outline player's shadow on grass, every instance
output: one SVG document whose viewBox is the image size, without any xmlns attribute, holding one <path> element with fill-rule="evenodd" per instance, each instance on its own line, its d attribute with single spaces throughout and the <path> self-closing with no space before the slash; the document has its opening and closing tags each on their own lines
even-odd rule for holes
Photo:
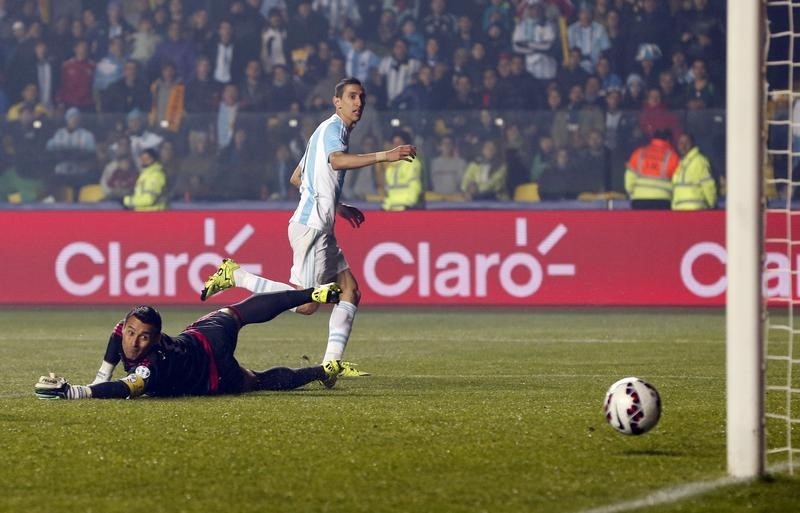
<svg viewBox="0 0 800 513">
<path fill-rule="evenodd" d="M 679 451 L 668 450 L 650 449 L 628 449 L 621 452 L 626 456 L 647 456 L 670 457 L 683 457 L 687 455 L 687 453 Z"/>
</svg>

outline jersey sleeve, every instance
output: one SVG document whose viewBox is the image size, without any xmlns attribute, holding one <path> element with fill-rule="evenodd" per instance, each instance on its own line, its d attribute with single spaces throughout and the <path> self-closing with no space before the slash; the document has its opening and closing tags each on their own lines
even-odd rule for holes
<svg viewBox="0 0 800 513">
<path fill-rule="evenodd" d="M 149 381 L 152 376 L 149 366 L 139 366 L 130 374 L 124 378 L 108 382 L 95 384 L 90 386 L 93 398 L 104 399 L 110 399 L 117 398 L 122 399 L 138 397 L 146 393 Z"/>
<path fill-rule="evenodd" d="M 113 365 L 117 365 L 120 360 L 122 337 L 122 329 L 124 324 L 124 320 L 120 320 L 113 330 L 109 338 L 105 354 L 103 360 Z"/>
<path fill-rule="evenodd" d="M 348 142 L 344 137 L 345 132 L 338 123 L 332 123 L 327 126 L 323 135 L 323 141 L 325 154 L 329 162 L 330 156 L 334 153 L 348 150 Z"/>
</svg>

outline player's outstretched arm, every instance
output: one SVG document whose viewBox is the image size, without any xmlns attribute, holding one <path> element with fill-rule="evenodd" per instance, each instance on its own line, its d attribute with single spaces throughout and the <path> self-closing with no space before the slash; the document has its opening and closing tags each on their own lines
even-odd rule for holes
<svg viewBox="0 0 800 513">
<path fill-rule="evenodd" d="M 343 170 L 356 169 L 376 164 L 382 162 L 395 162 L 401 160 L 412 161 L 416 156 L 417 150 L 415 146 L 411 145 L 402 145 L 388 151 L 383 151 L 365 154 L 351 154 L 343 152 L 336 152 L 332 154 L 329 159 L 332 168 L 336 170 Z"/>
<path fill-rule="evenodd" d="M 98 399 L 125 399 L 135 397 L 144 394 L 145 384 L 143 378 L 136 374 L 132 374 L 123 379 L 100 383 L 93 385 L 71 385 L 66 378 L 51 373 L 47 376 L 41 376 L 34 387 L 34 394 L 41 399 L 64 399 L 68 400 L 97 398 Z"/>
</svg>

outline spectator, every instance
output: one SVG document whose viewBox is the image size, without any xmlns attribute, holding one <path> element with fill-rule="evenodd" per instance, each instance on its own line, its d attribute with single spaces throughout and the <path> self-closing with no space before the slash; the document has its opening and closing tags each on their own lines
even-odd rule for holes
<svg viewBox="0 0 800 513">
<path fill-rule="evenodd" d="M 172 132 L 179 132 L 184 114 L 185 87 L 177 73 L 175 65 L 169 61 L 165 61 L 161 66 L 161 76 L 151 84 L 150 90 L 152 98 L 149 116 L 149 122 L 151 126 L 156 126 Z"/>
<path fill-rule="evenodd" d="M 657 46 L 650 44 L 642 44 L 636 56 L 636 66 L 634 66 L 635 71 L 643 80 L 646 90 L 654 87 L 658 87 L 658 82 L 659 70 L 656 63 L 661 59 L 662 55 L 661 51 Z"/>
<path fill-rule="evenodd" d="M 580 65 L 582 56 L 579 48 L 570 48 L 566 64 L 558 70 L 557 76 L 557 80 L 559 87 L 562 92 L 569 92 L 573 86 L 578 85 L 582 86 L 585 82 L 588 74 Z"/>
<path fill-rule="evenodd" d="M 600 79 L 600 93 L 604 92 L 612 88 L 617 89 L 621 89 L 623 85 L 620 77 L 613 71 L 612 71 L 610 59 L 606 56 L 601 56 L 597 63 L 595 75 Z"/>
<path fill-rule="evenodd" d="M 504 0 L 490 0 L 489 5 L 486 6 L 482 14 L 482 30 L 485 31 L 493 24 L 498 24 L 506 30 L 510 31 L 513 17 L 508 3 Z"/>
<path fill-rule="evenodd" d="M 138 177 L 132 194 L 123 197 L 123 204 L 126 208 L 137 211 L 159 211 L 168 209 L 167 177 L 160 162 L 157 150 L 150 148 L 143 151 L 140 157 L 141 172 Z"/>
<path fill-rule="evenodd" d="M 453 49 L 460 48 L 469 49 L 477 41 L 478 37 L 471 18 L 465 15 L 458 16 L 456 33 L 452 44 Z M 506 27 L 507 31 L 510 27 Z"/>
<path fill-rule="evenodd" d="M 422 20 L 422 31 L 426 38 L 434 37 L 440 41 L 445 47 L 450 48 L 456 33 L 457 20 L 453 14 L 446 11 L 446 0 L 431 0 L 430 5 L 430 13 L 425 16 Z"/>
<path fill-rule="evenodd" d="M 65 108 L 74 107 L 87 111 L 94 110 L 94 102 L 92 94 L 92 88 L 95 63 L 88 59 L 88 42 L 80 40 L 75 43 L 73 57 L 63 63 L 61 70 L 61 82 L 56 97 L 57 104 Z"/>
<path fill-rule="evenodd" d="M 444 57 L 441 45 L 438 39 L 432 37 L 425 40 L 425 45 L 424 54 L 421 60 L 423 64 L 430 66 L 434 66 L 438 63 L 443 61 Z"/>
<path fill-rule="evenodd" d="M 671 132 L 664 130 L 660 130 L 653 133 L 649 143 L 636 149 L 629 158 L 625 175 L 625 189 L 631 201 L 631 208 L 636 209 L 670 209 L 672 196 L 672 178 L 679 164 L 679 157 L 669 142 L 672 137 Z"/>
<path fill-rule="evenodd" d="M 231 24 L 235 44 L 241 53 L 241 57 L 244 62 L 254 58 L 258 58 L 260 42 L 260 36 L 264 21 L 258 9 L 249 5 L 243 0 L 233 0 L 229 2 L 228 14 L 223 18 L 229 20 Z M 237 80 L 241 77 L 237 75 L 233 80 Z"/>
<path fill-rule="evenodd" d="M 697 210 L 712 209 L 716 207 L 717 199 L 716 184 L 711 172 L 709 161 L 700 151 L 689 134 L 682 134 L 678 139 L 678 153 L 682 156 L 678 169 L 672 177 L 673 194 L 672 205 L 672 210 Z"/>
<path fill-rule="evenodd" d="M 4 150 L 13 150 L 14 169 L 23 178 L 43 181 L 51 179 L 50 173 L 52 168 L 44 157 L 47 138 L 47 119 L 35 113 L 35 106 L 25 103 L 15 112 L 15 119 L 5 126 L 3 142 Z M 5 137 L 6 135 L 10 135 L 10 143 Z"/>
<path fill-rule="evenodd" d="M 565 147 L 568 143 L 567 114 L 562 105 L 562 101 L 561 94 L 558 87 L 550 87 L 547 93 L 547 108 L 536 112 L 534 119 L 534 125 L 538 127 L 542 136 L 547 135 L 551 136 L 557 148 Z"/>
<path fill-rule="evenodd" d="M 171 199 L 180 199 L 187 201 L 209 200 L 215 197 L 216 191 L 215 183 L 217 170 L 214 157 L 213 147 L 210 141 L 210 137 L 207 132 L 191 130 L 188 135 L 189 153 L 181 161 L 175 173 L 173 186 L 170 195 Z"/>
<path fill-rule="evenodd" d="M 259 54 L 262 67 L 265 73 L 270 73 L 272 69 L 275 65 L 282 65 L 286 66 L 288 64 L 287 49 L 287 39 L 288 35 L 284 20 L 279 9 L 274 9 L 269 12 L 267 20 L 261 33 L 261 45 Z"/>
<path fill-rule="evenodd" d="M 546 169 L 554 163 L 556 154 L 556 147 L 553 138 L 549 135 L 544 134 L 539 138 L 537 151 L 535 152 L 530 166 L 529 182 L 539 182 Z"/>
<path fill-rule="evenodd" d="M 124 47 L 124 43 L 121 38 L 117 37 L 110 40 L 108 47 L 108 52 L 98 63 L 95 72 L 93 83 L 93 92 L 95 97 L 98 101 L 107 88 L 115 82 L 123 78 L 123 71 L 125 63 Z"/>
<path fill-rule="evenodd" d="M 468 164 L 461 185 L 461 189 L 467 200 L 505 200 L 509 199 L 507 187 L 507 168 L 496 141 L 490 139 L 484 141 L 481 145 L 481 154 Z"/>
<path fill-rule="evenodd" d="M 569 149 L 564 148 L 559 148 L 551 165 L 547 166 L 540 177 L 539 182 L 539 191 L 540 197 L 544 200 L 555 200 L 576 199 L 582 191 L 581 188 L 580 171 L 575 163 L 570 157 Z"/>
<path fill-rule="evenodd" d="M 569 145 L 573 148 L 581 148 L 586 142 L 589 134 L 593 129 L 601 132 L 604 128 L 604 120 L 602 112 L 598 106 L 586 103 L 583 89 L 579 84 L 570 88 L 568 103 L 566 107 L 567 121 L 567 128 L 569 136 Z"/>
<path fill-rule="evenodd" d="M 439 141 L 437 148 L 438 152 L 436 157 L 432 161 L 430 165 L 430 172 L 431 190 L 436 193 L 446 195 L 460 194 L 461 190 L 461 185 L 467 163 L 457 152 L 453 137 L 449 135 L 443 135 Z"/>
<path fill-rule="evenodd" d="M 610 9 L 605 16 L 605 25 L 609 40 L 610 48 L 605 52 L 610 62 L 611 68 L 623 76 L 628 72 L 629 65 L 626 60 L 627 42 L 627 36 L 626 32 L 621 25 L 621 16 L 619 11 L 614 9 Z"/>
<path fill-rule="evenodd" d="M 578 161 L 579 177 L 577 187 L 581 192 L 596 193 L 600 193 L 612 190 L 612 178 L 610 166 L 610 153 L 604 145 L 603 135 L 601 130 L 593 129 L 588 133 L 587 145 L 583 148 L 578 157 Z"/>
<path fill-rule="evenodd" d="M 484 43 L 479 41 L 475 43 L 469 53 L 469 57 L 464 66 L 464 73 L 468 75 L 473 85 L 481 83 L 484 70 L 495 65 L 495 61 L 493 61 L 488 57 Z"/>
<path fill-rule="evenodd" d="M 596 65 L 602 53 L 611 47 L 609 39 L 605 27 L 593 19 L 593 13 L 592 8 L 587 2 L 581 2 L 578 12 L 578 20 L 569 26 L 567 32 L 567 38 L 570 48 L 578 48 L 582 55 L 580 66 L 588 73 L 593 73 Z"/>
<path fill-rule="evenodd" d="M 416 22 L 413 18 L 409 18 L 402 22 L 400 29 L 400 34 L 402 38 L 406 43 L 408 50 L 408 57 L 422 61 L 425 56 L 426 37 L 417 28 Z"/>
<path fill-rule="evenodd" d="M 81 186 L 91 183 L 96 183 L 99 177 L 97 173 L 95 152 L 96 148 L 95 137 L 90 131 L 80 126 L 81 118 L 80 110 L 72 106 L 66 112 L 65 116 L 66 126 L 58 129 L 46 145 L 46 150 L 56 162 L 54 169 L 54 184 L 74 188 L 74 194 Z"/>
<path fill-rule="evenodd" d="M 296 163 L 287 144 L 282 143 L 277 146 L 274 152 L 273 159 L 269 160 L 267 164 L 267 177 L 266 190 L 262 191 L 262 199 L 283 200 L 296 199 L 296 189 L 290 186 L 289 180 L 296 165 Z M 363 172 L 348 174 L 348 179 L 352 176 L 362 176 Z"/>
<path fill-rule="evenodd" d="M 288 70 L 285 66 L 275 65 L 272 71 L 272 78 L 270 84 L 270 91 L 268 101 L 268 109 L 271 111 L 286 111 L 293 103 L 301 101 L 297 91 L 301 89 L 293 79 Z"/>
<path fill-rule="evenodd" d="M 245 63 L 246 54 L 244 49 L 234 41 L 233 25 L 228 20 L 223 20 L 218 24 L 217 38 L 206 47 L 205 52 L 211 62 L 213 79 L 222 84 L 229 84 L 237 77 L 241 76 Z"/>
<path fill-rule="evenodd" d="M 100 178 L 100 184 L 105 198 L 120 200 L 127 195 L 132 194 L 139 172 L 131 156 L 129 139 L 123 135 L 115 143 L 115 150 L 112 154 L 112 158 L 105 166 Z"/>
<path fill-rule="evenodd" d="M 100 95 L 102 112 L 130 112 L 136 109 L 143 111 L 149 110 L 151 103 L 151 96 L 148 90 L 148 86 L 140 75 L 140 65 L 138 61 L 130 59 L 124 63 L 122 71 L 122 78 L 109 85 Z"/>
<path fill-rule="evenodd" d="M 123 42 L 127 40 L 130 35 L 133 31 L 133 27 L 123 18 L 121 2 L 117 1 L 111 1 L 107 4 L 105 25 L 107 37 L 109 42 L 115 38 L 120 38 Z"/>
<path fill-rule="evenodd" d="M 620 192 L 624 191 L 624 178 L 625 162 L 633 147 L 637 146 L 638 125 L 635 111 L 621 111 L 620 106 L 623 95 L 619 89 L 612 88 L 605 92 L 605 119 L 604 144 L 609 153 L 610 163 L 610 181 L 607 189 Z"/>
<path fill-rule="evenodd" d="M 659 74 L 659 86 L 662 96 L 662 100 L 668 109 L 675 111 L 681 110 L 685 105 L 685 95 L 676 86 L 675 80 L 674 76 L 670 70 L 662 70 Z"/>
<path fill-rule="evenodd" d="M 182 28 L 180 22 L 175 21 L 171 21 L 168 25 L 166 38 L 159 42 L 156 48 L 155 53 L 150 61 L 150 68 L 154 70 L 162 70 L 165 63 L 170 62 L 173 66 L 178 80 L 185 83 L 190 79 L 195 68 L 195 52 L 192 43 L 184 38 Z"/>
<path fill-rule="evenodd" d="M 625 95 L 624 93 L 622 107 L 627 110 L 634 110 L 638 111 L 642 108 L 645 98 L 644 93 L 645 89 L 643 79 L 637 74 L 632 74 L 627 77 Z"/>
<path fill-rule="evenodd" d="M 195 72 L 193 77 L 186 86 L 185 108 L 188 113 L 197 114 L 213 112 L 218 107 L 222 84 L 214 80 L 211 75 L 211 64 L 209 58 L 204 55 L 200 55 L 196 58 L 195 67 Z"/>
<path fill-rule="evenodd" d="M 422 65 L 411 84 L 405 88 L 401 94 L 397 96 L 390 106 L 395 109 L 403 111 L 422 111 L 421 116 L 427 111 L 438 110 L 437 98 L 433 83 L 433 72 L 430 66 Z"/>
<path fill-rule="evenodd" d="M 478 99 L 473 92 L 471 79 L 466 75 L 462 75 L 454 78 L 453 94 L 449 95 L 446 105 L 446 109 L 459 111 L 475 109 L 479 103 Z"/>
<path fill-rule="evenodd" d="M 673 136 L 674 140 L 683 132 L 679 119 L 676 114 L 667 109 L 663 103 L 660 89 L 654 87 L 647 91 L 647 99 L 639 115 L 639 127 L 645 137 L 651 138 L 656 131 L 668 131 Z"/>
<path fill-rule="evenodd" d="M 216 130 L 217 149 L 220 151 L 224 150 L 233 140 L 234 130 L 237 121 L 239 109 L 238 88 L 232 84 L 228 84 L 223 87 L 221 100 L 217 109 Z"/>
<path fill-rule="evenodd" d="M 483 71 L 483 73 L 480 90 L 478 92 L 478 106 L 483 109 L 499 109 L 502 105 L 503 99 L 500 95 L 497 89 L 498 79 L 496 69 L 488 68 Z"/>
<path fill-rule="evenodd" d="M 383 210 L 396 211 L 424 208 L 424 188 L 422 180 L 422 165 L 419 153 L 416 158 L 410 161 L 403 160 L 387 163 L 385 167 L 385 178 L 384 182 L 385 194 L 382 206 Z M 410 133 L 403 131 L 398 131 L 393 135 L 391 145 L 393 147 L 412 144 Z"/>
<path fill-rule="evenodd" d="M 687 86 L 686 99 L 687 101 L 693 98 L 701 98 L 707 107 L 713 108 L 717 106 L 717 96 L 715 87 L 710 81 L 705 62 L 701 59 L 697 59 L 692 63 L 691 70 L 691 82 Z"/>
<path fill-rule="evenodd" d="M 671 63 L 670 70 L 675 78 L 678 87 L 683 88 L 691 83 L 693 76 L 687 62 L 686 56 L 683 50 L 678 48 L 671 53 Z"/>
<path fill-rule="evenodd" d="M 391 55 L 387 56 L 382 60 L 379 69 L 379 73 L 385 78 L 387 100 L 391 102 L 410 84 L 412 75 L 418 71 L 421 65 L 418 60 L 409 58 L 407 44 L 403 39 L 399 38 L 394 41 Z"/>
<path fill-rule="evenodd" d="M 366 48 L 364 38 L 357 35 L 353 41 L 352 46 L 346 55 L 345 66 L 345 71 L 348 76 L 352 76 L 359 79 L 362 83 L 366 82 L 372 70 L 379 67 L 381 59 L 371 50 Z"/>
<path fill-rule="evenodd" d="M 195 59 L 204 52 L 206 48 L 212 44 L 215 36 L 214 31 L 211 25 L 208 9 L 200 7 L 196 9 L 191 15 L 187 27 L 186 38 L 192 45 Z"/>
<path fill-rule="evenodd" d="M 665 22 L 669 18 L 665 8 L 659 8 L 658 0 L 642 0 L 641 9 L 632 16 L 626 27 L 628 36 L 627 41 L 626 61 L 631 62 L 635 59 L 641 45 L 653 45 L 663 52 L 668 47 L 669 33 L 672 28 L 670 24 Z"/>
<path fill-rule="evenodd" d="M 35 59 L 34 52 L 34 41 L 27 35 L 26 25 L 23 21 L 17 20 L 12 25 L 13 40 L 3 41 L 3 46 L 6 46 L 4 68 L 7 79 L 6 87 L 12 102 L 16 101 L 25 85 L 33 81 L 34 76 L 23 74 L 18 74 L 16 70 L 24 70 Z"/>
<path fill-rule="evenodd" d="M 130 58 L 138 62 L 143 70 L 147 70 L 150 62 L 154 55 L 157 47 L 161 40 L 161 37 L 155 31 L 153 20 L 149 17 L 143 15 L 138 22 L 137 29 L 130 37 L 130 46 L 131 44 Z"/>
<path fill-rule="evenodd" d="M 287 41 L 290 53 L 310 45 L 312 48 L 323 34 L 328 34 L 328 26 L 326 18 L 313 10 L 310 0 L 301 0 L 295 3 L 296 9 L 294 15 L 290 16 L 287 28 L 288 37 Z"/>
<path fill-rule="evenodd" d="M 510 41 L 509 35 L 499 24 L 494 24 L 489 27 L 484 40 L 484 44 L 487 57 L 490 62 L 495 62 L 502 54 L 511 52 L 512 47 Z"/>
<path fill-rule="evenodd" d="M 399 28 L 396 13 L 390 9 L 384 9 L 381 14 L 373 34 L 369 41 L 377 47 L 386 50 L 391 49 L 393 41 L 399 36 Z"/>
<path fill-rule="evenodd" d="M 247 64 L 245 68 L 245 79 L 239 84 L 240 102 L 240 109 L 244 112 L 262 112 L 266 110 L 268 98 L 268 90 L 264 80 L 260 61 L 257 59 L 251 59 Z"/>
<path fill-rule="evenodd" d="M 314 0 L 312 6 L 315 12 L 322 14 L 326 18 L 329 28 L 329 36 L 333 36 L 341 32 L 346 26 L 358 27 L 362 24 L 362 19 L 359 8 L 359 2 L 356 0 Z"/>
<path fill-rule="evenodd" d="M 219 156 L 218 163 L 217 190 L 224 191 L 223 199 L 227 200 L 242 199 L 250 200 L 263 199 L 261 195 L 263 189 L 268 188 L 268 180 L 266 174 L 266 167 L 256 154 L 251 143 L 248 138 L 248 131 L 239 126 L 234 129 L 231 143 L 222 149 Z"/>
<path fill-rule="evenodd" d="M 140 155 L 147 149 L 154 149 L 159 147 L 163 140 L 163 137 L 147 129 L 145 113 L 138 109 L 133 109 L 128 114 L 126 118 L 126 133 L 129 139 L 132 157 L 137 165 L 141 164 Z M 117 150 L 112 144 L 112 151 Z"/>
<path fill-rule="evenodd" d="M 96 62 L 106 54 L 108 50 L 108 45 L 109 41 L 106 26 L 98 20 L 94 12 L 90 9 L 84 9 L 81 16 L 84 29 L 83 39 L 87 40 L 89 51 L 88 56 L 90 60 Z"/>
<path fill-rule="evenodd" d="M 30 83 L 23 88 L 21 95 L 21 101 L 12 105 L 8 110 L 6 116 L 6 120 L 10 122 L 20 121 L 22 111 L 26 109 L 29 110 L 32 117 L 32 121 L 41 121 L 50 115 L 50 111 L 47 106 L 39 101 L 38 87 L 34 84 Z"/>
<path fill-rule="evenodd" d="M 306 107 L 309 107 L 309 101 L 314 95 L 318 95 L 326 99 L 326 107 L 330 106 L 330 91 L 334 90 L 336 85 L 344 74 L 344 59 L 338 54 L 331 57 L 327 66 L 326 75 L 316 82 L 316 83 L 308 94 L 306 100 Z"/>
</svg>

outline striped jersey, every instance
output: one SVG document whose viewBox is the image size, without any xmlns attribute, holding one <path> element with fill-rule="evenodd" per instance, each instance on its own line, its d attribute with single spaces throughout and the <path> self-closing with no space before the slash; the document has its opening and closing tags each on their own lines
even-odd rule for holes
<svg viewBox="0 0 800 513">
<path fill-rule="evenodd" d="M 300 163 L 301 170 L 300 201 L 290 221 L 302 224 L 321 231 L 333 232 L 336 206 L 338 202 L 347 170 L 336 171 L 332 168 L 329 162 L 330 155 L 336 152 L 347 152 L 349 145 L 349 132 L 343 120 L 338 115 L 334 114 L 319 125 L 310 138 L 308 145 Z"/>
</svg>

